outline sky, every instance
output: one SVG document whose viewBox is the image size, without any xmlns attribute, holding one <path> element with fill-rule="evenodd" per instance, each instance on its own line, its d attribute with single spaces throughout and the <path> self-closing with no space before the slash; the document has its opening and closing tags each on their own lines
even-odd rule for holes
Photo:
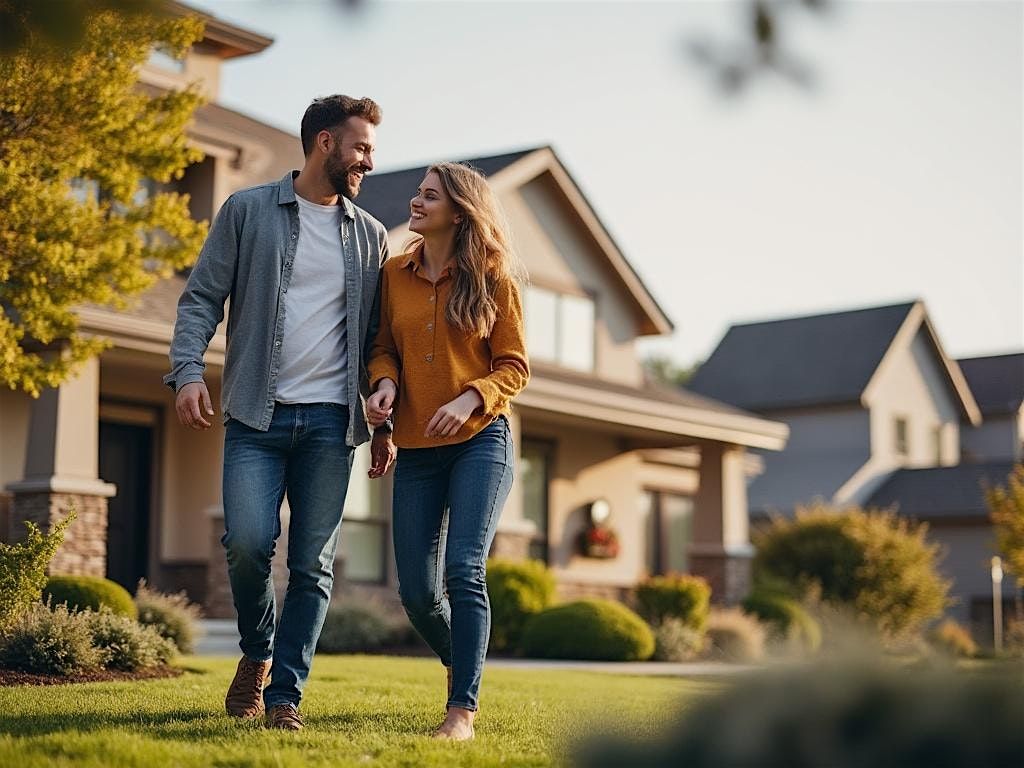
<svg viewBox="0 0 1024 768">
<path fill-rule="evenodd" d="M 190 0 L 191 5 L 276 39 L 265 52 L 224 64 L 220 103 L 294 133 L 311 98 L 332 93 L 373 97 L 383 108 L 376 158 L 378 172 L 551 144 L 630 263 L 675 325 L 674 335 L 644 340 L 641 353 L 667 356 L 683 367 L 708 357 L 730 324 L 923 299 L 947 353 L 957 358 L 1024 350 L 1024 2 L 1013 0 L 839 2 L 823 15 L 789 7 L 781 28 L 785 49 L 812 71 L 813 84 L 805 88 L 768 73 L 732 98 L 715 88 L 707 70 L 685 53 L 695 38 L 737 44 L 744 34 L 743 5 L 723 2 L 464 2 L 363 0 L 354 11 L 332 0 Z"/>
</svg>

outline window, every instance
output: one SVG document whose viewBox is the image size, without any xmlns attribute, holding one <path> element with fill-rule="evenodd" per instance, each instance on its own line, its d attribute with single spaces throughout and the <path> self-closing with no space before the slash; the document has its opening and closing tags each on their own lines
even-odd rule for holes
<svg viewBox="0 0 1024 768">
<path fill-rule="evenodd" d="M 901 456 L 907 456 L 909 452 L 908 423 L 906 417 L 896 417 L 894 422 L 895 452 Z"/>
<path fill-rule="evenodd" d="M 157 47 L 152 50 L 147 63 L 155 67 L 163 70 L 180 74 L 185 72 L 185 63 L 184 58 L 177 58 L 165 49 L 161 47 Z"/>
<path fill-rule="evenodd" d="M 557 293 L 530 285 L 526 291 L 525 314 L 528 347 L 531 358 L 557 363 L 566 367 L 584 371 L 592 371 L 594 367 L 594 347 L 595 307 L 592 298 Z"/>
<path fill-rule="evenodd" d="M 536 530 L 529 543 L 529 557 L 548 563 L 548 530 L 549 524 L 548 493 L 551 458 L 553 452 L 551 444 L 534 440 L 524 439 L 521 446 L 519 461 L 519 469 L 523 484 L 523 518 L 534 523 Z"/>
<path fill-rule="evenodd" d="M 687 572 L 689 568 L 688 552 L 692 538 L 693 501 L 691 497 L 669 492 L 648 490 L 643 492 L 640 499 L 641 517 L 646 519 L 646 558 L 648 573 L 658 575 L 670 572 Z"/>
<path fill-rule="evenodd" d="M 342 572 L 345 579 L 350 581 L 384 583 L 387 575 L 387 548 L 388 522 L 384 517 L 380 501 L 380 481 L 372 481 L 366 476 L 370 463 L 368 443 L 356 450 L 350 475 L 350 483 L 347 495 L 339 549 L 343 564 Z"/>
</svg>

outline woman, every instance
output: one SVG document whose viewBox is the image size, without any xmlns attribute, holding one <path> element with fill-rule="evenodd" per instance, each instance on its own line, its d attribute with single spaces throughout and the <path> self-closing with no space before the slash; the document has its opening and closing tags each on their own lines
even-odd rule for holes
<svg viewBox="0 0 1024 768">
<path fill-rule="evenodd" d="M 513 476 L 513 449 L 507 416 L 510 402 L 529 379 L 519 285 L 526 274 L 513 253 L 497 201 L 483 177 L 468 165 L 441 163 L 430 167 L 410 204 L 410 230 L 417 236 L 410 251 L 385 263 L 382 276 L 381 325 L 368 364 L 372 394 L 367 403 L 368 420 L 376 426 L 394 411 L 393 439 L 399 450 L 394 481 L 393 532 L 400 597 L 412 624 L 448 669 L 447 716 L 435 736 L 460 740 L 471 739 L 490 626 L 490 611 L 486 588 L 486 559 Z"/>
</svg>

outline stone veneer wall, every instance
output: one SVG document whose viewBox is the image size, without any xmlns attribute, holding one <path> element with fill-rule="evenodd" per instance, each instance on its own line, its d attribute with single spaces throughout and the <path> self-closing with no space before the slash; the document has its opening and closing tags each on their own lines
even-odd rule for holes
<svg viewBox="0 0 1024 768">
<path fill-rule="evenodd" d="M 45 492 L 19 492 L 14 494 L 8 519 L 7 540 L 12 542 L 23 541 L 28 533 L 24 521 L 34 522 L 44 534 L 48 532 L 73 509 L 77 516 L 66 532 L 63 543 L 49 564 L 48 573 L 100 576 L 106 576 L 108 507 L 106 497 L 92 495 Z"/>
<path fill-rule="evenodd" d="M 748 555 L 692 555 L 690 572 L 694 575 L 703 577 L 712 588 L 711 603 L 728 606 L 737 605 L 749 594 L 751 586 L 751 559 Z"/>
</svg>

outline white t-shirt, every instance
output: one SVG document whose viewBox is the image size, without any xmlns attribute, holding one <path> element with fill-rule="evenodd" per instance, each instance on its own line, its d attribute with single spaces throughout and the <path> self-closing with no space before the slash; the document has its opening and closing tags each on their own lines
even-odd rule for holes
<svg viewBox="0 0 1024 768">
<path fill-rule="evenodd" d="M 322 206 L 296 195 L 299 215 L 299 232 L 290 283 L 283 295 L 285 318 L 276 399 L 284 403 L 304 403 L 325 402 L 347 404 L 347 341 L 345 268 L 339 228 L 343 214 L 342 205 Z"/>
</svg>

